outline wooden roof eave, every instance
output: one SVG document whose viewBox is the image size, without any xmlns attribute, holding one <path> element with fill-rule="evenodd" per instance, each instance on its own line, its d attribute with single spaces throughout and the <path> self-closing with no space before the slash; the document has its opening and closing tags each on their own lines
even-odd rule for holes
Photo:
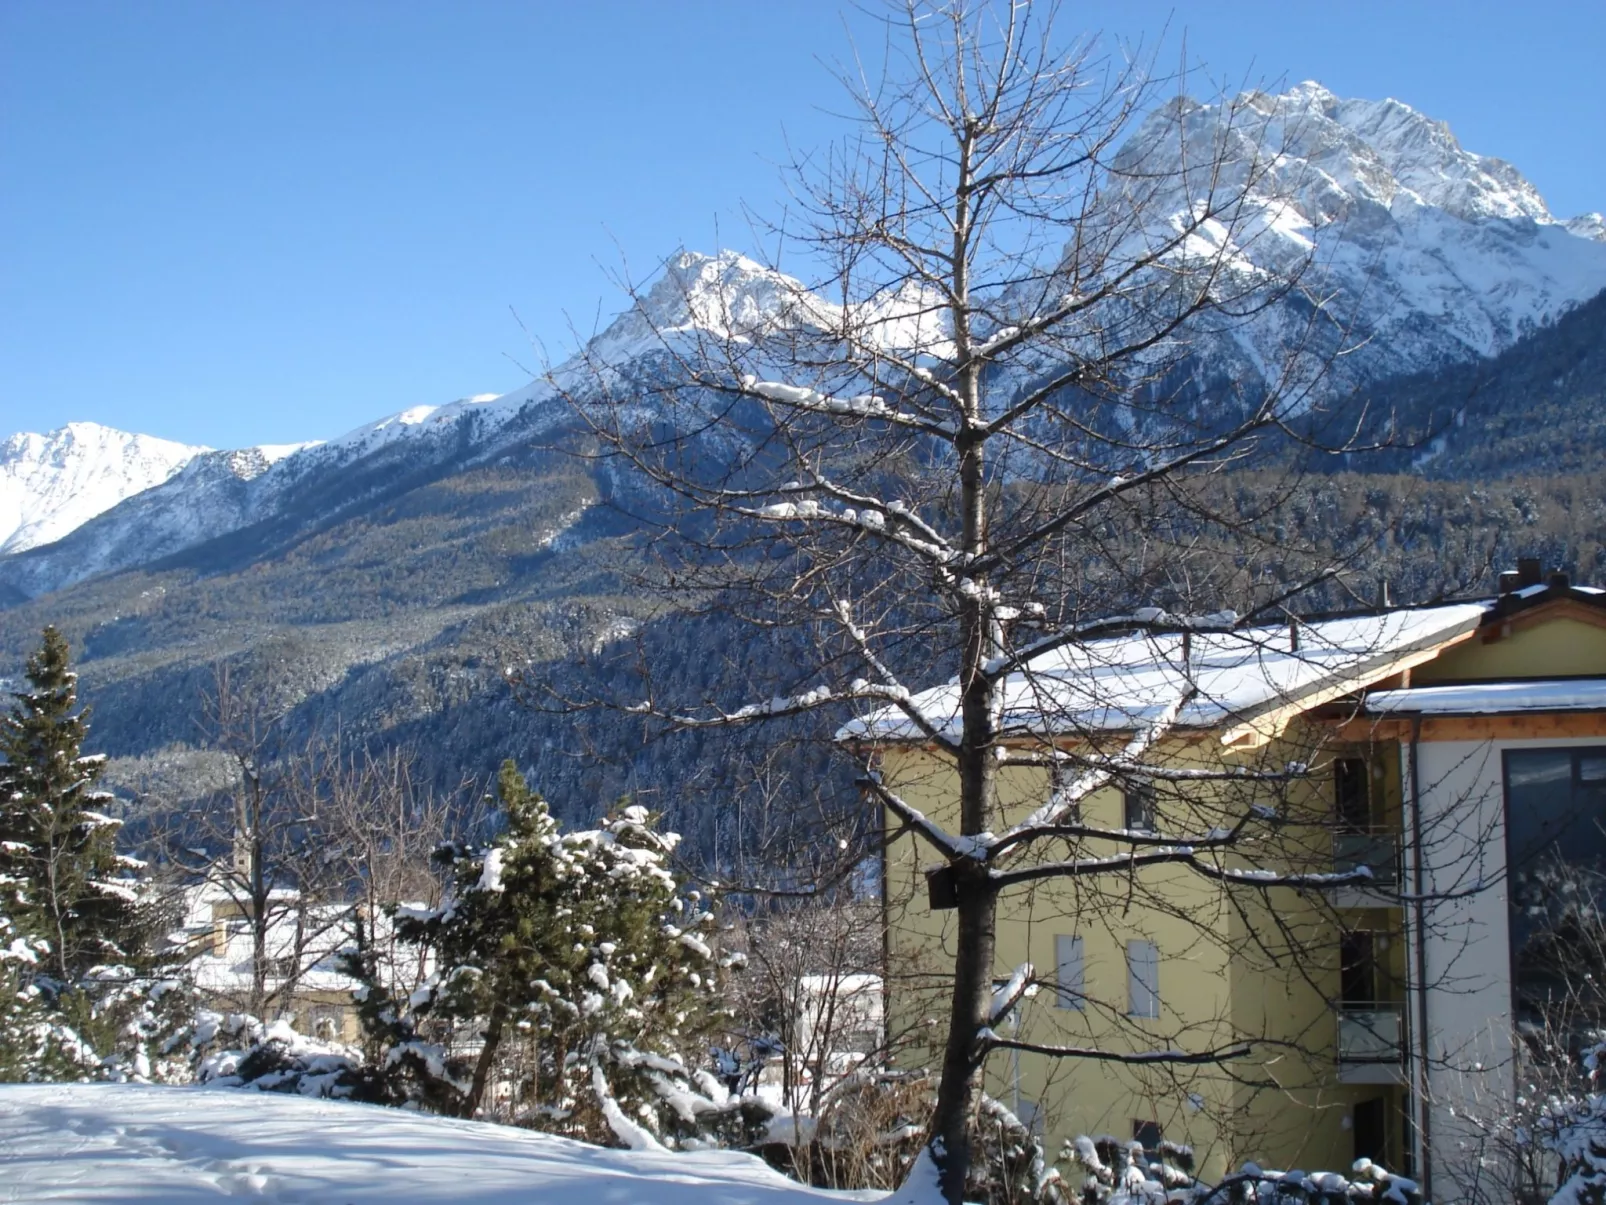
<svg viewBox="0 0 1606 1205">
<path fill-rule="evenodd" d="M 1302 695 L 1269 705 L 1266 709 L 1225 730 L 1221 743 L 1233 748 L 1254 748 L 1262 746 L 1279 737 L 1294 719 L 1389 677 L 1397 675 L 1436 658 L 1447 649 L 1472 639 L 1482 625 L 1474 625 L 1455 635 L 1428 646 L 1399 655 L 1381 664 L 1316 685 Z"/>
</svg>

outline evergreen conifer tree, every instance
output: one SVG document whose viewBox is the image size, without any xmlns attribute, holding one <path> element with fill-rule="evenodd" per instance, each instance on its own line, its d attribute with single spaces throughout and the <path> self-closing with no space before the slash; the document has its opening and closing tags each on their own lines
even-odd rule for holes
<svg viewBox="0 0 1606 1205">
<path fill-rule="evenodd" d="M 386 1046 L 378 1061 L 415 1081 L 397 1094 L 471 1117 L 490 1099 L 493 1083 L 510 1092 L 517 1119 L 564 1133 L 643 1146 L 744 1123 L 741 1107 L 689 1055 L 704 1026 L 718 1015 L 715 959 L 703 936 L 713 923 L 694 893 L 684 891 L 666 864 L 677 837 L 660 831 L 644 807 L 626 805 L 595 830 L 566 833 L 511 762 L 503 765 L 498 784 L 505 829 L 490 845 L 473 851 L 451 846 L 442 851 L 453 885 L 444 906 L 423 914 L 400 910 L 394 918 L 398 937 L 431 950 L 437 967 L 427 986 L 402 1003 L 371 979 L 362 991 L 364 1023 Z M 479 1048 L 471 1064 L 452 1061 L 448 1053 L 470 1035 Z"/>
<path fill-rule="evenodd" d="M 11 711 L 0 723 L 0 874 L 16 889 L 11 920 L 24 934 L 48 944 L 48 951 L 35 965 L 39 985 L 52 994 L 70 986 L 95 966 L 127 960 L 126 942 L 139 928 L 135 895 L 114 845 L 118 823 L 98 810 L 111 797 L 94 789 L 104 760 L 80 752 L 87 732 L 88 709 L 79 709 L 67 642 L 54 627 L 45 628 L 41 648 L 27 660 L 28 690 L 16 693 Z"/>
<path fill-rule="evenodd" d="M 154 950 L 162 912 L 141 900 L 131 872 L 140 864 L 118 855 L 115 846 L 118 823 L 99 809 L 111 798 L 95 789 L 102 759 L 82 754 L 89 711 L 79 708 L 67 641 L 53 628 L 45 628 L 41 647 L 27 662 L 28 689 L 14 695 L 14 706 L 0 721 L 0 911 L 0 1079 L 46 1080 L 91 1075 L 117 1079 L 183 1078 L 185 1069 L 163 1053 L 169 1038 L 187 1024 L 194 1007 L 193 991 L 180 972 Z"/>
</svg>

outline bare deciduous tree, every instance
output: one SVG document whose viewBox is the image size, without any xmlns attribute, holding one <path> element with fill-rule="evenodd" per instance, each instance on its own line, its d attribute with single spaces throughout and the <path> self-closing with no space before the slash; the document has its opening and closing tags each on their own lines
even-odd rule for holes
<svg viewBox="0 0 1606 1205">
<path fill-rule="evenodd" d="M 230 758 L 236 774 L 228 789 L 168 808 L 153 800 L 160 854 L 185 888 L 199 884 L 222 894 L 231 917 L 221 923 L 243 926 L 251 942 L 249 984 L 238 1004 L 259 1017 L 289 1005 L 311 964 L 328 957 L 345 942 L 359 914 L 371 925 L 383 905 L 405 901 L 437 903 L 440 889 L 428 859 L 456 824 L 461 796 L 436 796 L 413 782 L 410 757 L 403 749 L 377 754 L 346 749 L 338 736 L 288 742 L 282 722 L 251 683 L 239 683 L 227 665 L 219 665 L 203 705 L 209 741 Z M 387 938 L 382 954 L 390 981 L 416 983 L 424 974 L 415 951 L 402 950 Z"/>
<path fill-rule="evenodd" d="M 958 782 L 954 822 L 925 814 L 879 775 L 873 739 L 855 747 L 864 790 L 941 862 L 940 885 L 956 914 L 945 1043 L 929 1150 L 949 1202 L 964 1200 L 970 1122 L 987 1053 L 1011 1048 L 1154 1067 L 1206 1064 L 1242 1052 L 1240 1047 L 1130 1053 L 1029 1043 L 999 1031 L 1034 975 L 994 992 L 999 899 L 1053 881 L 1071 885 L 1092 914 L 1128 907 L 1147 868 L 1175 868 L 1221 888 L 1215 915 L 1183 917 L 1206 939 L 1228 917 L 1250 918 L 1244 951 L 1280 959 L 1308 940 L 1264 906 L 1267 891 L 1332 885 L 1331 850 L 1268 840 L 1263 820 L 1285 806 L 1309 764 L 1177 768 L 1155 754 L 1202 692 L 1191 684 L 1156 698 L 1147 718 L 1118 742 L 1024 672 L 1054 654 L 1097 656 L 1098 639 L 1116 632 L 1236 633 L 1332 575 L 1331 567 L 1272 580 L 1239 572 L 1222 550 L 1275 546 L 1255 524 L 1299 491 L 1293 467 L 1251 507 L 1225 505 L 1222 475 L 1264 451 L 1308 443 L 1325 373 L 1345 333 L 1309 282 L 1309 261 L 1259 263 L 1248 253 L 1281 212 L 1277 124 L 1249 93 L 1204 111 L 1143 64 L 1056 40 L 1053 6 L 910 3 L 892 15 L 887 70 L 844 75 L 858 124 L 845 143 L 796 164 L 796 208 L 771 233 L 815 275 L 814 288 L 740 258 L 681 256 L 650 292 L 634 290 L 633 323 L 659 347 L 653 359 L 611 362 L 609 341 L 592 342 L 582 369 L 553 376 L 605 457 L 621 460 L 657 517 L 663 584 L 682 602 L 701 599 L 813 653 L 774 674 L 792 684 L 761 703 L 670 697 L 645 676 L 647 698 L 613 702 L 669 731 L 705 731 L 785 718 L 885 708 Z M 1097 791 L 1123 784 L 1157 788 L 1164 825 L 1083 823 L 1078 808 Z M 1258 375 L 1209 382 L 1192 353 L 1239 333 L 1261 354 Z M 1023 819 L 1006 820 L 999 779 L 1007 766 L 1054 773 L 1047 800 Z M 913 685 L 952 673 L 951 706 L 932 707 Z M 1034 732 L 1006 707 L 1060 713 Z M 1213 612 L 1228 597 L 1247 599 L 1242 615 Z M 551 696 L 554 706 L 596 706 L 596 701 Z"/>
</svg>

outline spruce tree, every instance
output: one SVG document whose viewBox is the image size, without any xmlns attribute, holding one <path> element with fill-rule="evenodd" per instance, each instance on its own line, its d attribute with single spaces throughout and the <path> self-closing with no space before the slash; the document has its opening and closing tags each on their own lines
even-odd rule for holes
<svg viewBox="0 0 1606 1205">
<path fill-rule="evenodd" d="M 129 938 L 139 931 L 136 898 L 114 847 L 118 823 L 98 810 L 111 797 L 95 789 L 103 759 L 82 754 L 89 710 L 79 708 L 67 640 L 53 627 L 46 627 L 41 648 L 26 663 L 27 690 L 15 693 L 13 706 L 0 725 L 0 877 L 10 890 L 10 920 L 20 935 L 46 947 L 33 965 L 34 981 L 49 995 L 57 995 L 97 966 L 127 961 Z"/>
</svg>

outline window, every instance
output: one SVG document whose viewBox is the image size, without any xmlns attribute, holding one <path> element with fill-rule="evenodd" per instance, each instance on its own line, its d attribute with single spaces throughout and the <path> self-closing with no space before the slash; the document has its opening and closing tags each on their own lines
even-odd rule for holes
<svg viewBox="0 0 1606 1205">
<path fill-rule="evenodd" d="M 1080 781 L 1080 776 L 1061 763 L 1056 762 L 1051 770 L 1049 802 L 1058 802 L 1067 788 Z M 1061 823 L 1072 825 L 1081 824 L 1083 819 L 1080 799 L 1072 802 L 1061 818 Z"/>
<path fill-rule="evenodd" d="M 1133 1140 L 1141 1145 L 1145 1153 L 1152 1157 L 1157 1156 L 1163 1139 L 1161 1126 L 1157 1121 L 1134 1119 L 1133 1124 Z"/>
<path fill-rule="evenodd" d="M 843 1033 L 832 1044 L 836 1052 L 844 1054 L 869 1054 L 876 1050 L 880 1043 L 879 1032 L 873 1029 L 857 1029 Z"/>
<path fill-rule="evenodd" d="M 1020 1099 L 1012 1103 L 1011 1109 L 1027 1129 L 1041 1140 L 1044 1136 L 1044 1114 L 1038 1103 L 1027 1099 Z"/>
<path fill-rule="evenodd" d="M 1084 983 L 1083 939 L 1075 936 L 1055 936 L 1056 977 L 1056 993 L 1055 1006 L 1062 1009 L 1083 1010 L 1085 1006 L 1083 997 Z"/>
<path fill-rule="evenodd" d="M 1354 1159 L 1359 1160 L 1365 1158 L 1379 1164 L 1387 1164 L 1387 1101 L 1381 1097 L 1357 1103 L 1353 1110 L 1353 1141 Z"/>
<path fill-rule="evenodd" d="M 1160 1014 L 1159 975 L 1159 958 L 1157 946 L 1147 941 L 1129 941 L 1127 945 L 1127 957 L 1129 988 L 1129 1016 L 1137 1018 L 1158 1018 Z"/>
<path fill-rule="evenodd" d="M 339 1041 L 344 1029 L 342 1010 L 333 1006 L 315 1006 L 310 1011 L 308 1018 L 310 1025 L 309 1033 L 324 1041 Z"/>
<path fill-rule="evenodd" d="M 1335 809 L 1339 832 L 1364 833 L 1371 830 L 1370 777 L 1367 762 L 1358 758 L 1340 758 L 1333 762 Z"/>
<path fill-rule="evenodd" d="M 1606 746 L 1507 750 L 1503 758 L 1511 955 L 1515 1009 L 1519 1023 L 1534 1025 L 1565 1025 L 1566 1004 L 1576 983 L 1580 917 L 1597 915 L 1606 902 Z"/>
<path fill-rule="evenodd" d="M 1127 831 L 1151 833 L 1155 831 L 1155 794 L 1152 782 L 1145 780 L 1135 780 L 1128 783 L 1123 791 L 1124 813 L 1124 827 Z"/>
<path fill-rule="evenodd" d="M 1340 946 L 1340 1002 L 1342 1006 L 1352 1008 L 1370 1008 L 1383 999 L 1380 970 L 1377 956 L 1378 948 L 1377 935 L 1369 931 L 1358 931 L 1342 936 Z"/>
</svg>

